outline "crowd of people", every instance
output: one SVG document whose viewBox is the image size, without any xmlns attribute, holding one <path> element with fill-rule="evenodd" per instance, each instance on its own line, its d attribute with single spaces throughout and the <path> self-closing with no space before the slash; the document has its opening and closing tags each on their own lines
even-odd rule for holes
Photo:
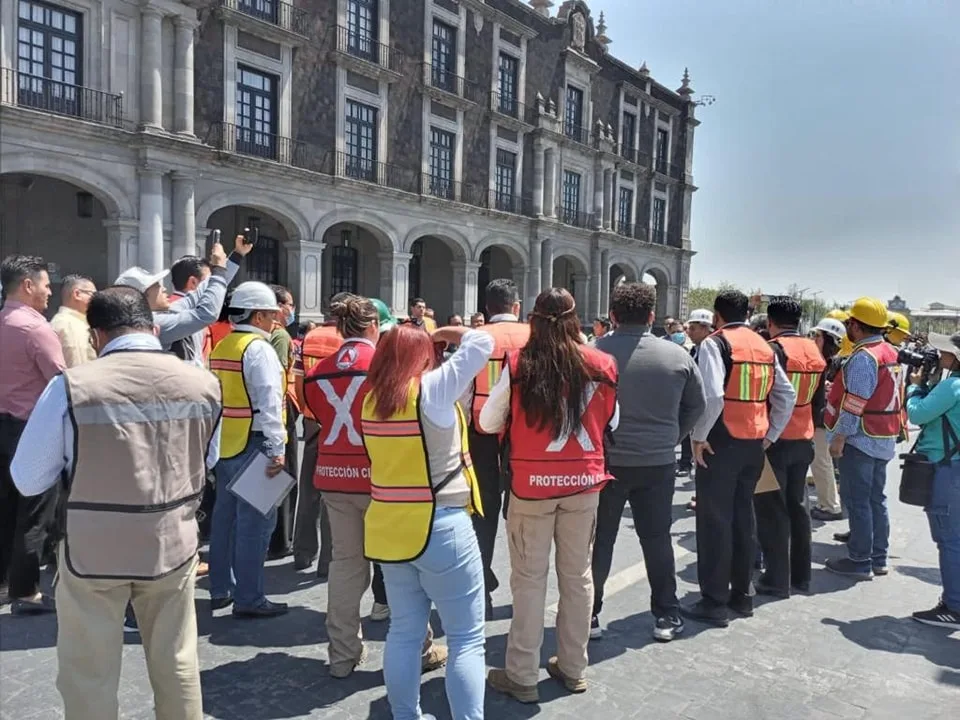
<svg viewBox="0 0 960 720">
<path fill-rule="evenodd" d="M 61 280 L 61 306 L 51 323 L 44 316 L 52 289 L 43 259 L 19 255 L 3 259 L 0 319 L 0 572 L 15 615 L 58 614 L 58 684 L 68 720 L 117 719 L 122 627 L 141 632 L 158 719 L 202 719 L 194 589 L 197 576 L 209 574 L 211 606 L 241 620 L 282 616 L 288 606 L 269 598 L 263 565 L 271 552 L 293 554 L 294 567 L 326 578 L 329 673 L 345 679 L 368 660 L 362 632 L 362 597 L 373 584 L 372 620 L 389 620 L 382 675 L 394 719 L 421 720 L 420 674 L 446 665 L 446 695 L 455 720 L 481 720 L 487 686 L 522 703 L 537 703 L 551 550 L 559 589 L 556 650 L 545 670 L 572 694 L 587 691 L 588 642 L 602 635 L 600 616 L 622 512 L 629 501 L 650 584 L 654 639 L 667 643 L 683 633 L 686 619 L 719 627 L 753 615 L 755 594 L 785 599 L 811 590 L 811 519 L 850 519 L 845 551 L 826 561 L 826 570 L 860 581 L 887 574 L 890 527 L 885 494 L 887 467 L 910 421 L 922 427 L 915 449 L 935 468 L 927 514 L 940 557 L 944 594 L 936 608 L 914 614 L 918 622 L 960 628 L 960 336 L 927 338 L 940 358 L 905 377 L 897 348 L 910 339 L 906 318 L 891 316 L 879 300 L 863 297 L 801 335 L 802 305 L 791 297 L 772 297 L 762 318 L 744 293 L 724 290 L 709 309 L 695 309 L 685 323 L 666 317 L 655 334 L 656 288 L 642 283 L 621 283 L 611 293 L 609 318 L 597 318 L 585 336 L 574 297 L 562 287 L 543 290 L 522 321 L 519 292 L 512 280 L 494 280 L 485 288 L 486 312 L 439 327 L 423 299 L 414 299 L 404 320 L 380 300 L 342 292 L 330 299 L 328 322 L 295 332 L 295 302 L 289 290 L 248 280 L 227 291 L 251 246 L 239 235 L 229 257 L 217 243 L 208 259 L 182 257 L 168 273 L 176 294 L 167 297 L 164 274 L 131 267 L 103 291 L 78 275 Z M 676 476 L 694 474 L 699 598 L 680 603 L 671 534 Z M 485 668 L 485 622 L 494 616 L 495 550 L 501 516 L 505 521 L 513 609 L 503 668 Z M 298 477 L 296 488 L 280 506 L 264 514 L 232 489 L 233 482 L 262 454 L 267 478 Z M 57 567 L 56 600 L 41 593 L 40 566 Z M 435 643 L 429 619 L 435 606 L 448 644 Z M 297 417 L 303 414 L 304 460 L 297 458 Z M 817 506 L 808 510 L 807 475 L 813 469 Z M 205 563 L 200 558 L 201 534 L 210 540 Z"/>
</svg>

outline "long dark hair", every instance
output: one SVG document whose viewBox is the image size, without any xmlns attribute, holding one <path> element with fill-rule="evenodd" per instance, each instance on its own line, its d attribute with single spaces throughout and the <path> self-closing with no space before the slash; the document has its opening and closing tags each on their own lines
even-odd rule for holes
<svg viewBox="0 0 960 720">
<path fill-rule="evenodd" d="M 585 391 L 592 378 L 580 348 L 580 323 L 575 311 L 574 297 L 564 288 L 554 288 L 544 291 L 537 297 L 534 310 L 530 318 L 530 340 L 519 354 L 516 380 L 518 384 L 519 401 L 529 423 L 539 431 L 550 430 L 554 440 L 573 433 L 582 417 Z"/>
</svg>

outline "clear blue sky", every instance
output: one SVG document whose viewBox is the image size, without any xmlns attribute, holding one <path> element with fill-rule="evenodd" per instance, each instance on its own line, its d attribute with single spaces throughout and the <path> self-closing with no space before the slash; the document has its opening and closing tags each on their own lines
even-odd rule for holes
<svg viewBox="0 0 960 720">
<path fill-rule="evenodd" d="M 845 301 L 867 293 L 887 300 L 899 292 L 913 308 L 934 301 L 960 305 L 960 45 L 960 0 L 588 0 L 594 20 L 605 10 L 612 54 L 637 68 L 645 59 L 655 79 L 675 90 L 687 65 L 695 92 L 717 96 L 715 105 L 697 109 L 701 124 L 695 138 L 694 179 L 700 190 L 694 195 L 691 237 L 695 252 L 691 282 L 710 285 L 725 281 L 774 293 L 794 284 L 823 292 L 823 299 Z"/>
</svg>

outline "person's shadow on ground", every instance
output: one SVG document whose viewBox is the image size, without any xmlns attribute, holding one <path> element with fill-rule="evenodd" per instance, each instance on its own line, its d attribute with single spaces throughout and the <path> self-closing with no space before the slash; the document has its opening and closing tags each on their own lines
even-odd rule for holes
<svg viewBox="0 0 960 720">
<path fill-rule="evenodd" d="M 823 625 L 836 627 L 846 639 L 868 650 L 876 650 L 897 654 L 908 654 L 917 655 L 938 666 L 945 668 L 941 682 L 960 685 L 960 669 L 960 642 L 949 637 L 950 630 L 924 626 L 908 618 L 901 618 L 885 615 L 846 622 L 828 618 L 821 620 Z"/>
</svg>

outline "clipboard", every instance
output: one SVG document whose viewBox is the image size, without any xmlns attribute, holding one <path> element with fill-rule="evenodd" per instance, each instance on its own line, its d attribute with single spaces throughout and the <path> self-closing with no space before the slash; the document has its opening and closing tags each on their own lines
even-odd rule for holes
<svg viewBox="0 0 960 720">
<path fill-rule="evenodd" d="M 755 490 L 755 494 L 760 494 L 781 490 L 775 475 L 774 471 L 768 459 L 765 456 L 763 471 Z"/>
<path fill-rule="evenodd" d="M 296 479 L 284 470 L 274 477 L 267 477 L 266 470 L 271 461 L 264 453 L 258 452 L 248 458 L 226 489 L 253 507 L 265 517 L 281 503 L 296 483 Z"/>
</svg>

